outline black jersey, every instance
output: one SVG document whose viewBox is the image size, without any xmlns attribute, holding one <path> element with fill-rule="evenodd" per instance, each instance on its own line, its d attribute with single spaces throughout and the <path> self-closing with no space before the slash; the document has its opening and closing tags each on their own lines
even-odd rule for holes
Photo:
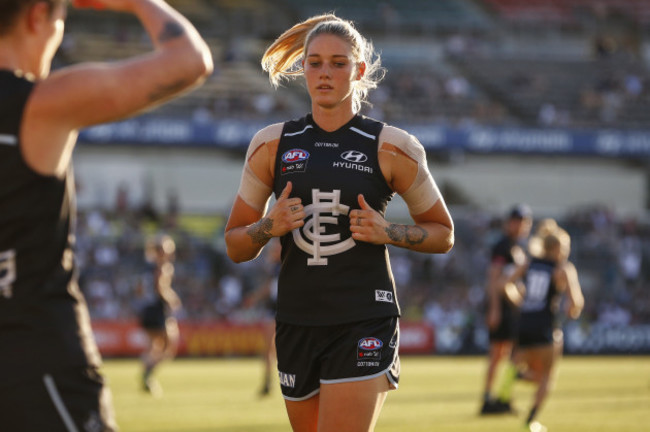
<svg viewBox="0 0 650 432">
<path fill-rule="evenodd" d="M 533 258 L 530 264 L 524 279 L 526 290 L 523 302 L 520 308 L 520 334 L 530 335 L 548 333 L 558 325 L 557 319 L 558 303 L 559 298 L 557 289 L 554 282 L 553 277 L 556 267 L 556 263 L 552 261 L 537 258 Z"/>
<path fill-rule="evenodd" d="M 383 215 L 393 194 L 383 176 L 378 163 L 378 138 L 384 124 L 359 115 L 334 132 L 323 131 L 308 114 L 303 118 L 285 123 L 279 144 L 275 164 L 274 192 L 277 198 L 289 180 L 293 185 L 291 197 L 300 197 L 306 214 L 304 226 L 282 237 L 282 261 L 278 284 L 277 320 L 298 325 L 322 325 L 339 324 L 374 318 L 400 315 L 386 246 L 354 241 L 351 236 L 348 212 L 359 207 L 357 195 L 362 193 L 369 205 Z"/>
<path fill-rule="evenodd" d="M 517 335 L 517 308 L 508 300 L 506 296 L 502 293 L 499 298 L 501 313 L 501 319 L 498 327 L 490 331 L 490 340 L 495 341 L 511 341 L 516 339 Z M 509 275 L 515 270 L 515 264 L 512 252 L 513 248 L 518 246 L 516 241 L 504 235 L 499 240 L 492 248 L 491 261 L 494 264 L 501 264 L 503 267 L 502 271 L 505 275 Z"/>
<path fill-rule="evenodd" d="M 22 158 L 19 134 L 24 107 L 35 84 L 8 71 L 0 70 L 0 346 L 2 350 L 0 357 L 0 385 L 8 384 L 28 373 L 41 372 L 69 366 L 99 366 L 99 354 L 93 340 L 86 306 L 77 284 L 73 252 L 74 196 L 74 183 L 71 169 L 63 179 L 40 175 L 28 167 Z"/>
<path fill-rule="evenodd" d="M 509 268 L 513 268 L 514 262 L 514 258 L 512 253 L 512 249 L 517 246 L 517 242 L 507 236 L 503 235 L 492 248 L 491 258 L 492 262 L 501 264 L 505 266 L 504 271 L 508 271 Z"/>
</svg>

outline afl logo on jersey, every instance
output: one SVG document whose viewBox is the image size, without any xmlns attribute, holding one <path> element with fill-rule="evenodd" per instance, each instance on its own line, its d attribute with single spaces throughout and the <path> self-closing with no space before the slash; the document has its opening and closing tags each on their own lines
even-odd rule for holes
<svg viewBox="0 0 650 432">
<path fill-rule="evenodd" d="M 293 149 L 284 153 L 282 157 L 282 161 L 286 163 L 293 163 L 307 160 L 310 155 L 307 151 L 300 149 Z"/>
<path fill-rule="evenodd" d="M 281 175 L 301 172 L 305 172 L 310 154 L 308 151 L 300 149 L 291 149 L 283 154 L 281 158 Z"/>
<path fill-rule="evenodd" d="M 347 151 L 346 151 L 341 154 L 341 158 L 349 162 L 360 163 L 362 163 L 368 160 L 368 156 L 361 152 L 353 150 L 349 150 Z"/>
</svg>

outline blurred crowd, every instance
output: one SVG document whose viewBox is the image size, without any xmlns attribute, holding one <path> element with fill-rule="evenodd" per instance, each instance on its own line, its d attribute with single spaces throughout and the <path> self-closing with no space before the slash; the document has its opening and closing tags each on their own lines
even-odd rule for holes
<svg viewBox="0 0 650 432">
<path fill-rule="evenodd" d="M 533 26 L 526 19 L 510 21 L 511 15 L 496 7 L 491 15 L 482 7 L 466 7 L 473 2 L 414 2 L 411 6 L 382 1 L 372 7 L 348 5 L 341 12 L 371 34 L 382 55 L 387 77 L 371 95 L 372 107 L 366 107 L 365 114 L 390 123 L 411 122 L 433 122 L 455 126 L 480 125 L 589 128 L 598 127 L 645 128 L 649 122 L 650 92 L 650 72 L 644 59 L 643 27 L 634 21 L 635 8 L 621 13 L 616 7 L 594 2 L 593 8 L 580 4 L 572 26 L 540 18 Z M 215 71 L 200 91 L 191 93 L 158 110 L 153 114 L 183 118 L 200 125 L 224 119 L 256 120 L 285 119 L 300 115 L 308 108 L 305 92 L 300 84 L 289 84 L 287 89 L 273 91 L 259 65 L 259 59 L 276 31 L 242 33 L 230 27 L 215 28 L 213 21 L 194 16 L 197 25 L 208 38 L 215 60 Z M 94 21 L 94 17 L 72 10 L 70 18 L 72 31 L 67 34 L 55 60 L 55 67 L 83 60 L 95 60 L 97 56 L 117 58 L 131 52 L 145 49 L 149 42 L 139 27 L 121 19 Z M 333 7 L 314 1 L 305 3 L 288 1 L 287 9 L 302 14 Z M 238 13 L 259 25 L 257 13 L 242 7 Z M 423 34 L 413 27 L 417 19 L 430 20 L 422 25 L 432 30 Z M 217 18 L 225 13 L 215 3 L 211 12 Z M 526 8 L 526 1 L 512 2 L 517 8 Z M 495 8 L 499 1 L 485 0 L 489 8 Z M 454 11 L 446 20 L 441 13 Z M 573 8 L 557 8 L 564 13 Z"/>
<path fill-rule="evenodd" d="M 251 306 L 247 299 L 270 274 L 269 264 L 263 255 L 248 263 L 234 264 L 224 255 L 222 227 L 210 235 L 194 233 L 177 223 L 178 215 L 159 215 L 147 208 L 136 211 L 129 210 L 115 211 L 89 210 L 80 213 L 77 232 L 80 285 L 87 298 L 92 319 L 136 319 L 140 303 L 139 294 L 152 283 L 143 249 L 147 237 L 165 231 L 177 241 L 174 286 L 183 303 L 178 319 L 195 321 L 222 320 L 249 322 L 264 318 L 266 312 Z M 452 210 L 456 225 L 456 243 L 451 253 L 444 255 L 420 254 L 390 247 L 391 263 L 405 320 L 431 323 L 443 337 L 445 329 L 457 336 L 461 333 L 471 344 L 478 331 L 484 329 L 485 280 L 491 246 L 501 233 L 501 218 L 484 211 Z M 650 324 L 650 225 L 634 219 L 623 219 L 607 208 L 596 206 L 568 212 L 557 220 L 572 236 L 572 261 L 576 264 L 586 299 L 586 308 L 580 320 L 581 325 L 625 326 L 635 324 Z M 221 221 L 223 215 L 215 215 Z"/>
<path fill-rule="evenodd" d="M 376 7 L 347 5 L 345 10 L 374 36 L 382 48 L 387 77 L 370 95 L 371 104 L 363 113 L 391 123 L 409 122 L 438 123 L 459 126 L 483 125 L 581 128 L 585 127 L 646 128 L 650 119 L 650 73 L 641 48 L 641 29 L 633 21 L 634 15 L 600 8 L 581 6 L 570 21 L 546 22 L 537 13 L 524 16 L 539 18 L 533 22 L 513 20 L 509 7 L 527 8 L 526 1 L 505 2 L 487 0 L 480 2 L 415 2 L 411 11 L 400 2 L 378 2 Z M 82 210 L 78 226 L 78 257 L 81 280 L 94 319 L 130 319 L 138 316 L 139 294 L 152 283 L 142 249 L 147 237 L 162 230 L 172 235 L 178 244 L 174 286 L 184 303 L 179 318 L 189 320 L 256 320 L 261 312 L 249 307 L 246 299 L 269 274 L 264 258 L 234 266 L 225 255 L 221 227 L 210 235 L 198 233 L 178 223 L 178 214 L 159 215 L 149 206 L 136 211 L 118 206 L 115 210 Z M 484 287 L 490 249 L 502 229 L 500 216 L 481 211 L 452 209 L 457 231 L 457 244 L 449 255 L 424 255 L 391 248 L 391 261 L 405 319 L 428 322 L 471 341 L 484 332 Z M 624 218 L 608 208 L 595 207 L 575 209 L 557 217 L 559 222 L 573 237 L 572 261 L 577 265 L 587 304 L 580 325 L 622 326 L 650 322 L 649 221 Z M 244 35 L 226 15 L 222 27 L 196 16 L 198 25 L 208 36 L 216 62 L 214 74 L 203 87 L 153 114 L 168 115 L 203 124 L 229 118 L 268 121 L 302 115 L 308 107 L 303 87 L 295 83 L 280 91 L 273 91 L 259 66 L 260 52 L 276 34 L 274 29 Z M 55 64 L 94 59 L 95 55 L 117 57 L 146 45 L 141 32 L 126 21 L 98 19 L 71 11 L 69 33 L 58 54 Z M 320 2 L 287 1 L 288 9 L 306 14 L 308 6 L 321 7 Z M 565 35 L 585 41 L 581 53 L 563 49 Z M 258 24 L 272 22 L 265 14 L 282 10 L 274 7 L 260 14 Z M 233 7 L 233 17 L 257 12 Z M 418 27 L 416 18 L 432 20 Z M 452 15 L 430 12 L 435 8 Z M 224 220 L 224 215 L 214 215 L 215 220 Z"/>
</svg>

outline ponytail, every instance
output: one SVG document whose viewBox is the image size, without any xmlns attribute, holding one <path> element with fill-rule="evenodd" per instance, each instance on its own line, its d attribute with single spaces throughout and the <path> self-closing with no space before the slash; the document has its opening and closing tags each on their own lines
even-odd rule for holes
<svg viewBox="0 0 650 432">
<path fill-rule="evenodd" d="M 288 80 L 303 75 L 304 71 L 301 62 L 304 58 L 305 52 L 309 44 L 314 37 L 321 34 L 332 34 L 340 37 L 350 44 L 354 57 L 353 61 L 366 64 L 366 71 L 360 80 L 354 82 L 353 99 L 353 110 L 357 113 L 360 109 L 361 103 L 366 102 L 368 91 L 377 87 L 378 82 L 384 77 L 385 71 L 381 64 L 380 56 L 374 50 L 372 43 L 364 38 L 353 25 L 350 21 L 344 20 L 333 14 L 325 14 L 315 16 L 295 25 L 281 35 L 268 47 L 261 60 L 263 70 L 267 72 L 272 85 L 277 88 L 283 80 Z"/>
<path fill-rule="evenodd" d="M 304 53 L 305 44 L 308 34 L 319 24 L 323 22 L 339 20 L 340 19 L 331 13 L 312 17 L 298 24 L 287 30 L 274 41 L 267 49 L 261 60 L 263 70 L 269 73 L 269 77 L 272 84 L 277 88 L 283 79 L 288 79 L 293 76 L 302 75 L 303 69 L 300 63 Z"/>
</svg>

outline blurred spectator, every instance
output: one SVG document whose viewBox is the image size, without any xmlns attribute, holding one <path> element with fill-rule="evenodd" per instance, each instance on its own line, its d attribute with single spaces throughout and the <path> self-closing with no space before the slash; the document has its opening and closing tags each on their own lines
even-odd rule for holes
<svg viewBox="0 0 650 432">
<path fill-rule="evenodd" d="M 483 310 L 484 295 L 482 275 L 487 271 L 486 249 L 499 231 L 498 219 L 486 212 L 466 211 L 454 215 L 456 226 L 456 244 L 452 253 L 445 255 L 423 255 L 401 251 L 391 251 L 391 263 L 405 319 L 430 323 L 436 330 L 439 350 L 478 352 L 487 348 L 487 330 L 484 325 Z M 650 261 L 650 226 L 644 221 L 618 218 L 608 207 L 594 206 L 573 210 L 557 220 L 572 234 L 572 260 L 580 270 L 581 284 L 589 300 L 582 318 L 582 325 L 614 326 L 645 323 L 650 325 L 650 272 L 644 270 L 644 264 Z M 138 285 L 147 282 L 148 269 L 143 258 L 142 243 L 147 234 L 160 228 L 134 209 L 119 217 L 105 211 L 93 210 L 80 213 L 78 228 L 78 260 L 81 271 L 80 285 L 87 296 L 91 315 L 95 319 L 136 319 L 138 307 Z M 257 287 L 266 271 L 264 260 L 253 260 L 242 269 L 233 269 L 222 250 L 216 247 L 212 238 L 198 235 L 176 226 L 169 231 L 178 244 L 175 268 L 175 286 L 184 306 L 180 320 L 254 320 L 264 318 L 254 309 L 246 309 L 242 300 Z"/>
</svg>

